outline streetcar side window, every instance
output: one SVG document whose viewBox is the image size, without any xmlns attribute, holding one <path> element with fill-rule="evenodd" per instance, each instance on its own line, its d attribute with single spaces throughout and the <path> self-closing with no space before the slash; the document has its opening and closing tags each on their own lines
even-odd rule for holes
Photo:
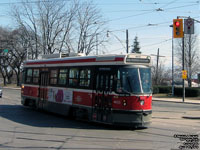
<svg viewBox="0 0 200 150">
<path fill-rule="evenodd" d="M 77 86 L 78 86 L 79 76 L 79 69 L 77 68 L 71 68 L 69 72 L 69 86 L 74 86 L 72 87 Z"/>
<path fill-rule="evenodd" d="M 39 82 L 39 69 L 34 69 L 33 72 L 33 83 L 38 84 Z"/>
<path fill-rule="evenodd" d="M 117 76 L 117 92 L 122 92 L 122 87 L 121 78 L 120 71 L 118 69 Z"/>
<path fill-rule="evenodd" d="M 32 73 L 32 69 L 27 69 L 26 76 L 26 83 L 31 83 L 32 82 L 32 78 L 33 74 Z"/>
<path fill-rule="evenodd" d="M 56 85 L 57 83 L 58 70 L 57 69 L 53 69 L 52 71 L 51 69 L 50 76 L 50 84 L 52 85 Z"/>
<path fill-rule="evenodd" d="M 90 85 L 91 71 L 90 69 L 84 69 L 80 70 L 80 85 L 79 83 L 80 87 L 89 87 Z"/>
<path fill-rule="evenodd" d="M 68 73 L 68 70 L 66 69 L 60 69 L 59 73 L 58 84 L 61 85 L 66 85 L 67 83 L 67 79 L 68 75 L 67 77 Z"/>
<path fill-rule="evenodd" d="M 114 90 L 113 89 L 114 77 L 112 74 L 110 77 L 110 91 Z"/>
<path fill-rule="evenodd" d="M 25 78 L 26 74 L 25 70 L 22 71 L 21 83 L 24 84 L 25 82 Z"/>
</svg>

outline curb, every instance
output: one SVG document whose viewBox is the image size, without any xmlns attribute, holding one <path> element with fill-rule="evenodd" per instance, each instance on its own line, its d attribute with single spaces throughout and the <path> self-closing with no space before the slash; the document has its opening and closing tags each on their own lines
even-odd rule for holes
<svg viewBox="0 0 200 150">
<path fill-rule="evenodd" d="M 182 116 L 182 118 L 187 119 L 195 119 L 193 120 L 197 119 L 200 119 L 200 117 L 196 117 L 186 116 Z"/>
<path fill-rule="evenodd" d="M 182 118 L 189 119 L 200 119 L 200 113 L 199 115 L 200 110 L 197 110 L 193 111 L 189 111 L 185 113 L 182 117 Z"/>
<path fill-rule="evenodd" d="M 184 102 L 180 101 L 176 101 L 166 100 L 160 100 L 152 99 L 152 101 L 166 102 L 178 103 L 187 104 L 193 104 L 200 105 L 200 103 L 194 102 L 187 102 L 187 100 Z"/>
</svg>

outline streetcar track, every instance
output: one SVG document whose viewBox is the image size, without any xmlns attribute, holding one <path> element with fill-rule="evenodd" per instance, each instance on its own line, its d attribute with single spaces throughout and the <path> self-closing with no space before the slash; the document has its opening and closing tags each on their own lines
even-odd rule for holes
<svg viewBox="0 0 200 150">
<path fill-rule="evenodd" d="M 168 141 L 161 140 L 155 141 L 157 140 L 138 140 L 137 138 L 133 139 L 134 138 L 129 139 L 115 138 L 102 137 L 92 136 L 85 136 L 75 135 L 77 136 L 73 135 L 59 135 L 43 133 L 42 134 L 36 133 L 31 133 L 16 131 L 16 134 L 21 134 L 19 133 L 26 134 L 33 134 L 38 136 L 39 138 L 39 136 L 48 135 L 59 137 L 59 136 L 62 137 L 68 137 L 65 139 L 70 140 L 73 138 L 83 138 L 81 139 L 82 142 L 82 139 L 95 139 L 91 141 L 96 142 L 120 142 L 118 141 L 123 142 L 131 142 L 135 141 L 142 142 L 157 142 L 159 143 L 166 142 Z M 64 142 L 67 140 L 48 140 L 37 138 L 32 138 L 20 137 L 16 137 L 16 139 L 23 140 L 35 141 L 39 141 L 44 142 L 44 141 L 53 142 Z M 141 132 L 139 133 L 145 133 L 152 134 L 154 133 L 145 132 Z M 3 131 L 4 132 L 9 132 L 13 133 L 13 131 Z M 157 135 L 164 136 L 166 135 L 157 134 Z M 80 140 L 72 140 L 75 141 L 80 141 Z M 1 133 L 2 131 L 3 130 L 0 130 Z M 135 131 L 133 132 L 137 132 L 139 131 Z M 170 137 L 172 136 L 167 136 Z M 156 135 L 155 133 L 154 135 Z"/>
<path fill-rule="evenodd" d="M 163 122 L 155 120 L 153 122 L 165 123 L 173 125 L 183 126 L 188 127 L 189 126 L 190 128 L 191 124 L 187 124 L 189 125 L 185 124 L 178 123 L 180 124 L 176 123 Z M 194 125 L 191 126 L 200 128 L 200 126 Z M 165 120 L 164 118 L 163 120 Z M 176 118 L 176 120 L 177 120 L 177 119 Z M 197 123 L 197 122 L 196 121 L 196 123 Z"/>
</svg>

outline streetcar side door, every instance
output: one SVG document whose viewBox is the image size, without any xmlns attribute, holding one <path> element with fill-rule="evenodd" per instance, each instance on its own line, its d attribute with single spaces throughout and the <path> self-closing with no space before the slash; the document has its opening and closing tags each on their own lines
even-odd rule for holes
<svg viewBox="0 0 200 150">
<path fill-rule="evenodd" d="M 96 84 L 94 92 L 95 92 L 95 97 L 93 100 L 93 119 L 94 121 L 107 122 L 107 123 L 111 122 L 111 116 L 112 100 L 112 96 L 111 94 L 113 89 L 114 73 L 111 68 L 98 68 L 96 71 Z"/>
<path fill-rule="evenodd" d="M 45 103 L 47 103 L 47 96 L 48 92 L 47 94 L 48 90 L 47 87 L 49 84 L 49 76 L 48 72 L 41 72 L 40 75 L 40 81 L 39 90 L 39 94 L 38 107 L 42 109 L 46 108 L 45 107 Z"/>
</svg>

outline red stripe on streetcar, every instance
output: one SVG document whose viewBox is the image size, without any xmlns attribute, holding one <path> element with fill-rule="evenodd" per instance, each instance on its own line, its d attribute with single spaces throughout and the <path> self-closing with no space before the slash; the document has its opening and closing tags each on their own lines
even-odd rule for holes
<svg viewBox="0 0 200 150">
<path fill-rule="evenodd" d="M 37 62 L 27 62 L 26 65 L 32 65 L 47 64 L 55 64 L 70 63 L 80 63 L 95 62 L 111 62 L 120 61 L 124 61 L 124 58 L 120 57 L 116 57 L 118 58 L 115 58 L 115 60 L 108 60 L 96 61 L 96 58 L 86 59 L 82 59 L 68 60 L 63 60 L 51 61 Z"/>
</svg>

